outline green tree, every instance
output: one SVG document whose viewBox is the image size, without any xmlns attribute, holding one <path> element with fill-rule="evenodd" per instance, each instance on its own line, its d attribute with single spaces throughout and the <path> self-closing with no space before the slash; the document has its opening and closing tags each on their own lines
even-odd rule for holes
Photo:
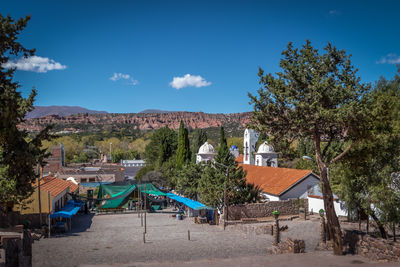
<svg viewBox="0 0 400 267">
<path fill-rule="evenodd" d="M 219 148 L 218 146 L 217 154 L 215 159 L 217 163 L 223 164 L 228 166 L 232 161 L 233 157 L 230 152 L 227 144 L 227 140 L 225 136 L 225 132 L 223 127 L 221 125 L 220 129 Z"/>
<path fill-rule="evenodd" d="M 182 169 L 182 166 L 190 161 L 190 148 L 188 135 L 188 131 L 184 126 L 183 120 L 182 122 L 181 120 L 178 135 L 178 143 L 176 159 L 176 168 L 178 169 Z"/>
<path fill-rule="evenodd" d="M 356 76 L 356 72 L 344 50 L 338 50 L 329 43 L 324 49 L 326 53 L 320 54 L 318 50 L 313 48 L 309 40 L 299 49 L 293 47 L 292 42 L 288 45 L 286 50 L 282 52 L 283 57 L 280 62 L 280 66 L 283 70 L 275 75 L 269 74 L 264 75 L 264 71 L 260 67 L 259 74 L 261 87 L 258 91 L 258 95 L 248 94 L 254 107 L 252 119 L 252 127 L 262 132 L 267 132 L 276 137 L 291 140 L 306 138 L 313 140 L 315 148 L 315 156 L 320 173 L 324 203 L 327 219 L 327 226 L 334 245 L 334 254 L 341 255 L 343 250 L 340 225 L 334 209 L 332 192 L 327 173 L 327 168 L 342 158 L 365 133 L 364 129 L 369 113 L 366 107 L 365 99 L 370 87 L 360 83 L 360 78 Z M 345 148 L 332 158 L 327 158 L 327 151 L 335 140 L 346 144 Z"/>
<path fill-rule="evenodd" d="M 15 69 L 6 69 L 7 65 L 11 56 L 18 56 L 22 54 L 24 57 L 33 56 L 35 51 L 24 48 L 17 40 L 20 33 L 25 28 L 30 17 L 28 16 L 15 21 L 9 16 L 3 17 L 0 13 L 0 208 L 4 209 L 6 202 L 12 202 L 17 203 L 31 195 L 33 191 L 32 184 L 36 177 L 34 169 L 38 163 L 43 165 L 46 154 L 45 150 L 41 148 L 42 144 L 42 140 L 51 138 L 48 133 L 49 128 L 45 129 L 35 136 L 29 139 L 26 131 L 20 131 L 17 127 L 19 123 L 23 122 L 27 112 L 33 110 L 33 104 L 36 94 L 36 90 L 33 90 L 27 99 L 23 98 L 18 90 L 20 86 L 18 82 L 12 82 Z"/>
<path fill-rule="evenodd" d="M 400 172 L 399 160 L 400 156 L 400 77 L 397 73 L 393 79 L 389 81 L 382 78 L 376 85 L 371 95 L 369 106 L 371 113 L 372 122 L 370 125 L 369 135 L 360 142 L 357 143 L 354 147 L 344 158 L 344 159 L 334 170 L 333 182 L 335 186 L 337 193 L 343 197 L 346 202 L 349 212 L 356 211 L 360 211 L 372 217 L 378 226 L 382 237 L 386 238 L 387 234 L 383 223 L 390 223 L 399 222 L 400 215 L 398 210 L 400 199 L 400 186 L 398 176 Z"/>
<path fill-rule="evenodd" d="M 164 183 L 170 185 L 172 188 L 175 184 L 176 170 L 176 160 L 177 140 L 177 136 L 176 132 L 170 129 L 166 125 L 166 127 L 156 130 L 151 137 L 150 141 L 145 149 L 146 164 L 148 164 L 148 168 L 161 173 L 163 175 L 159 176 L 164 180 Z M 139 174 L 144 175 L 144 171 Z"/>
<path fill-rule="evenodd" d="M 201 201 L 208 205 L 210 205 L 222 209 L 224 202 L 224 191 L 228 192 L 227 193 L 228 204 L 234 204 L 243 203 L 247 201 L 245 196 L 247 193 L 245 174 L 242 168 L 238 166 L 238 165 L 228 148 L 223 127 L 220 127 L 220 145 L 214 162 L 207 164 L 203 172 L 199 181 L 198 189 Z"/>
<path fill-rule="evenodd" d="M 186 165 L 177 173 L 177 180 L 176 189 L 181 193 L 187 197 L 197 200 L 198 198 L 198 184 L 204 169 L 204 166 L 200 164 L 191 163 Z"/>
<path fill-rule="evenodd" d="M 177 133 L 166 126 L 155 131 L 145 149 L 145 156 L 147 164 L 155 166 L 156 169 L 159 168 L 166 162 L 175 154 L 177 146 Z"/>
<path fill-rule="evenodd" d="M 192 162 L 195 163 L 196 161 L 196 154 L 201 146 L 202 145 L 207 141 L 207 136 L 206 132 L 201 129 L 195 129 L 195 132 L 194 130 L 192 138 L 191 143 L 191 148 Z"/>
</svg>

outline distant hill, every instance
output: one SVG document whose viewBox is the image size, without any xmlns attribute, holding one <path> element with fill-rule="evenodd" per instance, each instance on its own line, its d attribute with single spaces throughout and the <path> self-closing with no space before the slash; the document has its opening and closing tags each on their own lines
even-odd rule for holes
<svg viewBox="0 0 400 267">
<path fill-rule="evenodd" d="M 85 113 L 92 114 L 105 114 L 109 112 L 103 111 L 90 110 L 82 107 L 76 106 L 35 106 L 35 109 L 27 114 L 26 117 L 27 119 L 34 118 L 39 118 L 44 117 L 50 115 L 67 116 L 75 114 Z"/>
<path fill-rule="evenodd" d="M 176 111 L 167 111 L 155 109 L 148 109 L 144 110 L 138 113 L 149 114 L 162 114 L 169 113 L 173 113 Z"/>
<path fill-rule="evenodd" d="M 117 113 L 89 114 L 86 110 L 80 114 L 74 114 L 65 116 L 59 115 L 49 115 L 38 118 L 31 118 L 20 124 L 18 128 L 24 129 L 30 132 L 37 132 L 49 125 L 53 125 L 53 130 L 57 132 L 101 132 L 107 129 L 107 131 L 120 131 L 124 129 L 126 131 L 144 130 L 145 131 L 158 129 L 167 126 L 173 129 L 178 129 L 182 120 L 188 129 L 207 128 L 215 128 L 217 134 L 219 130 L 218 127 L 223 126 L 230 137 L 234 132 L 238 132 L 242 133 L 247 123 L 251 121 L 251 112 L 224 114 L 211 114 L 200 112 L 179 112 L 157 113 Z"/>
</svg>

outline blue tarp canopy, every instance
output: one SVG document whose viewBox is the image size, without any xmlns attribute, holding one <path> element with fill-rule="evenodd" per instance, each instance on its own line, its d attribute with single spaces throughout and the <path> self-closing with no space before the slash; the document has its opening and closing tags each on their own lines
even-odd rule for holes
<svg viewBox="0 0 400 267">
<path fill-rule="evenodd" d="M 192 200 L 188 198 L 179 196 L 172 193 L 167 193 L 166 196 L 183 204 L 195 210 L 208 209 L 213 209 L 209 207 L 199 202 Z"/>
<path fill-rule="evenodd" d="M 61 210 L 50 215 L 51 218 L 60 218 L 58 217 L 66 218 L 70 218 L 78 212 L 80 208 L 83 204 L 83 202 L 76 202 L 73 200 L 71 200 L 67 202 L 67 203 Z"/>
</svg>

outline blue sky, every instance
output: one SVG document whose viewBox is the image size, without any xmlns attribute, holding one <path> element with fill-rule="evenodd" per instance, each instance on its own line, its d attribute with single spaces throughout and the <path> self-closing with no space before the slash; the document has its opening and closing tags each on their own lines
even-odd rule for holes
<svg viewBox="0 0 400 267">
<path fill-rule="evenodd" d="M 30 14 L 32 18 L 19 40 L 28 48 L 37 48 L 36 57 L 24 63 L 16 59 L 11 63 L 20 68 L 14 77 L 22 84 L 21 92 L 26 96 L 33 86 L 39 91 L 35 105 L 70 105 L 111 112 L 137 112 L 149 108 L 178 111 L 200 111 L 212 113 L 228 113 L 252 111 L 247 94 L 256 92 L 258 88 L 258 66 L 262 67 L 265 72 L 277 72 L 282 51 L 291 40 L 298 47 L 308 38 L 316 48 L 323 48 L 328 41 L 351 54 L 353 63 L 359 70 L 359 75 L 364 82 L 374 82 L 381 76 L 392 78 L 397 69 L 395 63 L 400 63 L 400 22 L 398 16 L 400 1 L 210 1 L 10 1 L 1 2 L 1 14 L 17 18 Z"/>
</svg>

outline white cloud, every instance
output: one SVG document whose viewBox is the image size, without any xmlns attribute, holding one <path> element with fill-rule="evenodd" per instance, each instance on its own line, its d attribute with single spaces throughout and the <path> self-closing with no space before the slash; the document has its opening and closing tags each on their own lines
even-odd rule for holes
<svg viewBox="0 0 400 267">
<path fill-rule="evenodd" d="M 131 75 L 127 74 L 119 73 L 114 73 L 112 77 L 110 77 L 110 80 L 115 81 L 122 80 L 120 79 L 127 80 L 128 80 L 129 84 L 132 85 L 137 85 L 138 83 L 138 81 L 134 79 Z"/>
<path fill-rule="evenodd" d="M 400 64 L 400 56 L 397 55 L 392 53 L 390 53 L 388 54 L 380 59 L 380 60 L 375 63 L 379 64 Z"/>
<path fill-rule="evenodd" d="M 170 86 L 178 90 L 185 87 L 202 87 L 211 85 L 211 82 L 206 81 L 205 79 L 200 76 L 190 75 L 191 74 L 187 74 L 182 77 L 174 77 L 172 82 L 170 82 Z"/>
<path fill-rule="evenodd" d="M 33 56 L 31 57 L 25 58 L 21 58 L 14 60 L 8 62 L 2 65 L 2 67 L 8 69 L 15 68 L 19 70 L 30 71 L 45 73 L 48 71 L 55 70 L 62 70 L 68 67 L 66 66 L 61 64 L 51 59 L 38 56 Z"/>
<path fill-rule="evenodd" d="M 341 11 L 336 9 L 331 9 L 333 10 L 329 10 L 327 15 L 328 17 L 332 17 L 341 16 L 342 14 L 342 12 Z"/>
</svg>

